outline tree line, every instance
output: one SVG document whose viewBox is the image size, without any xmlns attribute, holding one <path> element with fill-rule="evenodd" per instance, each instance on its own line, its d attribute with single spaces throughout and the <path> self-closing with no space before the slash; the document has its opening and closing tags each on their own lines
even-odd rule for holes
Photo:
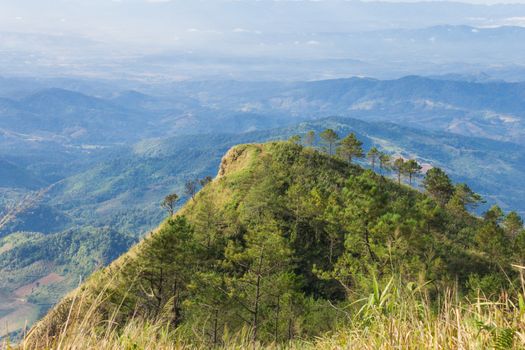
<svg viewBox="0 0 525 350">
<path fill-rule="evenodd" d="M 407 177 L 411 186 L 414 178 L 422 173 L 422 165 L 416 159 L 406 159 L 402 157 L 398 157 L 394 158 L 386 152 L 381 151 L 375 146 L 365 153 L 362 142 L 356 136 L 354 132 L 341 139 L 339 135 L 332 129 L 326 129 L 318 134 L 323 146 L 321 149 L 331 156 L 335 156 L 346 161 L 350 164 L 357 159 L 367 158 L 373 171 L 376 171 L 376 165 L 380 174 L 389 171 L 394 171 L 400 185 L 403 177 Z M 305 136 L 296 135 L 291 137 L 289 141 L 299 144 L 300 143 L 307 147 L 313 147 L 316 139 L 316 135 L 314 131 L 308 131 Z"/>
</svg>

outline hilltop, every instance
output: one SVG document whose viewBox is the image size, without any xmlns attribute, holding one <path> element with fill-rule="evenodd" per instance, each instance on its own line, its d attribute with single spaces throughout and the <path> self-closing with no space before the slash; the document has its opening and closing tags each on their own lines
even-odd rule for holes
<svg viewBox="0 0 525 350">
<path fill-rule="evenodd" d="M 177 213 L 108 267 L 92 275 L 82 286 L 65 297 L 29 334 L 26 344 L 36 347 L 85 343 L 85 347 L 126 347 L 146 341 L 138 334 L 150 334 L 153 338 L 201 347 L 225 344 L 238 337 L 261 343 L 296 341 L 333 332 L 349 322 L 355 327 L 367 324 L 376 309 L 383 315 L 396 315 L 401 309 L 396 302 L 422 296 L 421 314 L 414 309 L 403 315 L 438 321 L 440 316 L 433 316 L 434 304 L 453 290 L 457 298 L 477 295 L 496 296 L 518 277 L 509 264 L 521 262 L 525 246 L 523 227 L 510 225 L 512 217 L 493 207 L 481 218 L 470 215 L 467 209 L 477 200 L 464 186 L 446 187 L 451 191 L 425 194 L 355 165 L 292 142 L 238 145 L 229 150 L 222 160 L 218 176 L 185 204 Z M 479 331 L 480 345 L 492 344 L 493 336 Z M 470 340 L 466 334 L 464 340 L 454 338 L 457 345 Z M 514 321 L 502 318 L 499 323 L 508 324 Z M 141 323 L 145 328 L 135 329 Z"/>
<path fill-rule="evenodd" d="M 394 157 L 400 155 L 444 169 L 454 181 L 467 183 L 488 202 L 475 209 L 478 215 L 496 203 L 506 212 L 516 210 L 523 216 L 525 208 L 522 200 L 524 192 L 521 180 L 525 173 L 523 147 L 511 143 L 468 137 L 446 133 L 425 131 L 382 122 L 370 123 L 348 118 L 327 118 L 290 127 L 236 134 L 195 135 L 145 140 L 120 150 L 97 155 L 86 155 L 91 165 L 76 161 L 69 155 L 62 159 L 59 152 L 47 152 L 50 159 L 39 166 L 33 162 L 34 158 L 15 163 L 18 169 L 24 169 L 23 164 L 31 164 L 30 179 L 46 180 L 44 191 L 33 191 L 23 188 L 0 188 L 0 200 L 6 211 L 12 208 L 23 208 L 13 218 L 0 228 L 0 294 L 5 296 L 0 307 L 0 323 L 8 323 L 12 338 L 22 333 L 26 321 L 30 326 L 39 319 L 68 292 L 77 287 L 80 276 L 85 277 L 127 251 L 132 243 L 157 226 L 166 217 L 159 204 L 167 193 L 176 192 L 181 195 L 180 205 L 188 199 L 184 189 L 185 181 L 216 175 L 222 157 L 233 145 L 279 139 L 284 140 L 295 134 L 305 135 L 310 129 L 318 133 L 327 128 L 333 128 L 340 136 L 354 132 L 367 149 L 375 146 Z M 18 289 L 33 285 L 50 274 L 57 274 L 65 278 L 59 283 L 41 284 L 22 300 L 15 295 Z M 54 168 L 51 164 L 67 164 L 66 174 Z M 358 160 L 358 164 L 370 168 L 369 161 Z M 56 251 L 56 242 L 64 242 L 63 249 Z M 22 184 L 24 177 L 8 177 Z M 315 146 L 321 150 L 322 144 L 317 136 Z M 393 176 L 392 172 L 384 172 L 385 177 Z M 0 336 L 4 335 L 7 330 L 1 329 Z M 64 176 L 58 183 L 48 186 Z M 17 239 L 21 233 L 25 239 Z"/>
</svg>

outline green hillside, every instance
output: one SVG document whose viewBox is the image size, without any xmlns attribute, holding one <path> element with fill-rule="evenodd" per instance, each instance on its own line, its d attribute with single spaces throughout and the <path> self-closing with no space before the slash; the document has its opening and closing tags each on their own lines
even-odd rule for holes
<svg viewBox="0 0 525 350">
<path fill-rule="evenodd" d="M 139 348 L 143 333 L 153 339 L 176 342 L 204 348 L 227 344 L 238 339 L 264 345 L 308 340 L 341 329 L 359 326 L 361 334 L 382 324 L 384 316 L 396 318 L 400 312 L 414 320 L 439 320 L 443 298 L 497 298 L 503 290 L 508 290 L 506 302 L 518 304 L 509 294 L 519 277 L 510 264 L 522 262 L 525 250 L 523 224 L 515 214 L 505 215 L 495 206 L 480 219 L 467 212 L 478 199 L 464 186 L 453 186 L 444 175 L 427 182 L 428 195 L 342 160 L 290 142 L 276 142 L 259 145 L 243 145 L 232 148 L 223 158 L 217 178 L 207 185 L 174 216 L 168 219 L 154 232 L 107 268 L 95 274 L 81 287 L 62 300 L 30 333 L 26 345 L 37 347 L 84 343 L 87 349 L 98 344 L 99 348 Z M 502 318 L 494 328 L 495 338 L 482 332 L 484 311 L 479 308 L 480 344 L 491 345 L 502 331 L 511 340 L 524 329 L 500 331 L 498 325 L 516 322 Z M 413 300 L 414 309 L 403 308 L 398 300 Z M 344 339 L 337 339 L 328 349 L 344 343 Z M 138 323 L 144 326 L 132 332 Z"/>
<path fill-rule="evenodd" d="M 175 191 L 182 197 L 179 203 L 185 202 L 188 197 L 184 190 L 185 181 L 215 174 L 225 152 L 235 144 L 284 139 L 296 134 L 306 135 L 308 130 L 315 130 L 317 135 L 327 127 L 333 128 L 340 136 L 354 131 L 366 149 L 376 146 L 393 157 L 401 154 L 445 169 L 455 181 L 467 183 L 487 200 L 487 204 L 481 205 L 475 211 L 480 214 L 496 202 L 506 212 L 515 209 L 523 215 L 521 180 L 523 173 L 523 153 L 519 146 L 503 142 L 455 136 L 450 134 L 417 130 L 386 123 L 370 123 L 344 118 L 330 118 L 285 128 L 247 133 L 172 137 L 167 139 L 152 139 L 99 156 L 92 164 L 78 167 L 78 174 L 67 177 L 52 187 L 39 202 L 19 213 L 0 229 L 0 250 L 0 292 L 3 301 L 0 305 L 0 323 L 9 324 L 9 329 L 0 330 L 0 336 L 10 332 L 12 337 L 22 334 L 27 321 L 29 326 L 66 294 L 78 285 L 79 278 L 84 278 L 97 268 L 101 268 L 129 249 L 130 244 L 160 223 L 165 216 L 159 204 L 166 194 Z M 0 189 L 0 206 L 7 210 L 37 195 L 25 189 Z M 23 298 L 17 297 L 17 291 L 24 290 L 50 275 L 57 275 L 64 279 L 57 282 L 53 280 L 34 288 Z M 49 247 L 55 245 L 58 240 L 67 254 L 63 257 L 60 252 L 49 253 Z M 49 174 L 48 167 L 41 167 L 37 174 Z M 386 169 L 382 172 L 388 177 L 396 177 L 393 172 Z M 363 166 L 371 167 L 366 159 L 356 161 Z M 324 147 L 316 136 L 315 146 L 320 150 Z M 19 241 L 20 231 L 27 240 Z M 71 248 L 64 245 L 71 241 Z M 111 237 L 123 237 L 122 241 Z"/>
</svg>

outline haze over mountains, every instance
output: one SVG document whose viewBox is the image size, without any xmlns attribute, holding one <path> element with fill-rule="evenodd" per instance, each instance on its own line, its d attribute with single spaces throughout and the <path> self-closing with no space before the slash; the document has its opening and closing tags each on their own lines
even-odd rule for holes
<svg viewBox="0 0 525 350">
<path fill-rule="evenodd" d="M 306 132 L 309 128 L 319 131 L 329 125 L 343 134 L 353 130 L 369 145 L 377 145 L 391 153 L 415 157 L 425 163 L 446 168 L 456 181 L 466 181 L 492 203 L 496 203 L 508 210 L 524 211 L 522 198 L 525 190 L 520 181 L 524 173 L 523 83 L 477 83 L 424 78 L 413 76 L 391 81 L 358 78 L 303 83 L 255 82 L 190 82 L 149 86 L 142 92 L 127 90 L 102 93 L 98 98 L 81 92 L 93 89 L 86 83 L 77 83 L 77 92 L 60 88 L 40 88 L 33 92 L 33 85 L 16 84 L 20 96 L 15 100 L 13 90 L 2 99 L 1 135 L 3 174 L 1 181 L 4 215 L 27 201 L 28 194 L 30 204 L 0 228 L 3 235 L 19 231 L 59 232 L 70 227 L 94 226 L 99 227 L 112 226 L 119 220 L 126 223 L 121 225 L 138 237 L 162 218 L 157 204 L 166 193 L 177 188 L 181 191 L 183 182 L 191 178 L 212 175 L 224 151 L 235 144 L 288 137 Z M 44 197 L 32 202 L 31 197 L 44 188 Z"/>
<path fill-rule="evenodd" d="M 374 123 L 377 128 L 392 128 L 386 122 L 427 130 L 429 142 L 434 132 L 452 133 L 450 140 L 463 136 L 475 139 L 464 138 L 464 145 L 475 143 L 477 151 L 486 152 L 486 156 L 499 149 L 521 149 L 525 143 L 524 108 L 525 85 L 521 83 L 489 82 L 482 83 L 426 78 L 412 76 L 396 80 L 386 81 L 358 78 L 300 83 L 215 81 L 205 82 L 186 82 L 149 86 L 142 92 L 127 90 L 120 92 L 118 87 L 97 97 L 81 92 L 90 90 L 89 84 L 77 84 L 77 91 L 44 87 L 33 92 L 33 85 L 18 85 L 19 99 L 13 97 L 14 92 L 6 93 L 9 97 L 3 98 L 0 122 L 2 156 L 11 172 L 25 175 L 1 179 L 12 187 L 15 178 L 29 188 L 44 184 L 50 185 L 89 167 L 103 159 L 114 158 L 136 143 L 143 145 L 142 140 L 202 134 L 236 134 L 289 127 L 306 121 L 332 117 L 352 118 Z M 520 153 L 511 152 L 507 154 L 514 170 L 522 171 Z M 414 141 L 407 133 L 395 141 L 397 148 L 403 150 L 400 143 Z M 510 189 L 501 193 L 498 189 L 486 195 L 512 194 Z M 475 186 L 478 173 L 474 171 L 471 176 Z M 429 162 L 443 160 L 425 156 Z M 472 165 L 481 169 L 483 164 Z M 253 136 L 260 140 L 265 137 Z M 369 136 L 376 137 L 372 131 Z"/>
<path fill-rule="evenodd" d="M 3 1 L 0 16 L 0 63 L 3 68 L 1 74 L 96 77 L 100 78 L 152 80 L 208 79 L 265 80 L 299 80 L 324 79 L 354 76 L 371 76 L 381 78 L 397 78 L 408 74 L 439 75 L 451 73 L 477 74 L 484 72 L 494 79 L 519 80 L 524 78 L 524 50 L 515 44 L 524 41 L 525 4 L 470 4 L 444 1 L 395 3 L 334 0 L 314 1 L 227 1 L 155 1 L 133 0 L 111 1 L 101 0 L 85 2 L 76 0 L 45 5 L 35 0 L 15 2 Z"/>
<path fill-rule="evenodd" d="M 19 99 L 3 97 L 0 101 L 5 118 L 0 121 L 2 129 L 13 138 L 35 137 L 42 141 L 53 141 L 77 145 L 115 143 L 169 135 L 214 132 L 219 122 L 223 132 L 239 132 L 290 124 L 303 120 L 332 116 L 346 116 L 375 121 L 387 121 L 424 128 L 523 144 L 525 140 L 523 128 L 525 83 L 487 82 L 482 83 L 456 80 L 435 79 L 411 76 L 399 79 L 384 81 L 372 79 L 356 78 L 301 83 L 213 81 L 152 84 L 139 91 L 105 92 L 102 87 L 100 97 L 90 96 L 89 87 L 64 83 L 70 90 L 54 88 L 32 91 L 32 87 L 18 88 Z M 16 93 L 12 90 L 3 92 L 8 96 Z"/>
</svg>

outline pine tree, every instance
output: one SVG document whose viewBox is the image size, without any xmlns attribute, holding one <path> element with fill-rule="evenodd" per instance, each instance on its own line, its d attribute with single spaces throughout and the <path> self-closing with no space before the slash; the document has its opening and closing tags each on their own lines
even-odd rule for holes
<svg viewBox="0 0 525 350">
<path fill-rule="evenodd" d="M 354 133 L 352 133 L 347 136 L 341 141 L 339 146 L 337 149 L 337 153 L 342 159 L 346 160 L 351 164 L 353 158 L 362 158 L 364 155 L 362 147 L 362 142 L 357 139 Z"/>
<path fill-rule="evenodd" d="M 328 147 L 328 154 L 333 156 L 333 152 L 335 148 L 336 143 L 339 138 L 339 137 L 336 132 L 332 129 L 327 129 L 322 132 L 321 132 L 320 136 L 321 138 Z"/>
<path fill-rule="evenodd" d="M 215 250 L 212 249 L 215 242 L 220 236 L 219 229 L 222 226 L 220 213 L 218 213 L 213 196 L 205 196 L 194 209 L 195 213 L 192 218 L 192 220 L 196 233 L 199 239 L 208 250 Z"/>
<path fill-rule="evenodd" d="M 375 166 L 377 161 L 381 154 L 381 153 L 376 147 L 372 147 L 367 154 L 367 156 L 371 163 L 372 169 L 374 172 L 375 170 Z"/>
<path fill-rule="evenodd" d="M 315 132 L 313 131 L 308 131 L 304 138 L 304 145 L 307 147 L 312 147 L 315 141 Z"/>
<path fill-rule="evenodd" d="M 447 204 L 447 208 L 456 214 L 461 215 L 465 215 L 468 211 L 476 208 L 479 204 L 483 202 L 482 197 L 478 194 L 471 190 L 469 186 L 465 184 L 457 184 L 454 189 L 454 193 L 451 198 Z"/>
<path fill-rule="evenodd" d="M 195 195 L 197 194 L 199 181 L 197 180 L 187 180 L 185 184 L 185 194 L 191 197 L 193 201 L 194 199 L 195 201 Z"/>
<path fill-rule="evenodd" d="M 205 187 L 205 186 L 213 181 L 212 177 L 211 176 L 207 176 L 205 177 L 200 180 L 199 179 L 199 183 L 201 187 Z"/>
<path fill-rule="evenodd" d="M 390 165 L 391 158 L 388 154 L 381 152 L 379 156 L 379 166 L 382 173 L 385 171 L 390 169 L 391 163 Z"/>
<path fill-rule="evenodd" d="M 289 138 L 289 142 L 296 144 L 299 144 L 301 141 L 301 136 L 299 135 L 294 135 Z"/>
<path fill-rule="evenodd" d="M 519 214 L 514 211 L 512 211 L 506 216 L 503 222 L 503 226 L 506 232 L 507 236 L 513 239 L 517 237 L 520 232 L 524 229 L 524 224 L 523 220 L 519 215 Z"/>
<path fill-rule="evenodd" d="M 182 302 L 187 291 L 187 287 L 198 266 L 196 262 L 200 260 L 200 252 L 194 238 L 193 230 L 187 221 L 185 217 L 179 216 L 174 218 L 170 218 L 160 230 L 144 240 L 138 255 L 133 259 L 128 277 L 129 284 L 133 286 L 133 281 L 138 278 L 140 286 L 136 286 L 135 294 L 142 296 L 143 302 L 141 306 L 143 312 L 153 319 L 166 318 L 170 319 L 173 325 L 177 325 L 182 319 Z M 169 311 L 165 308 L 169 304 Z"/>
<path fill-rule="evenodd" d="M 344 233 L 342 252 L 336 253 L 336 260 L 331 270 L 316 269 L 319 277 L 327 279 L 336 279 L 345 289 L 349 294 L 369 283 L 369 279 L 361 278 L 375 272 L 379 268 L 383 270 L 388 266 L 396 270 L 404 268 L 404 258 L 411 249 L 417 249 L 406 244 L 407 239 L 414 230 L 416 226 L 413 220 L 409 219 L 407 211 L 401 216 L 401 204 L 405 202 L 402 200 L 396 203 L 394 199 L 389 197 L 380 184 L 374 178 L 373 171 L 369 170 L 358 176 L 353 176 L 349 179 L 341 193 L 341 210 L 333 215 L 338 217 L 342 225 L 338 230 Z M 392 203 L 396 210 L 390 207 L 388 203 Z M 331 206 L 330 211 L 337 207 Z"/>
<path fill-rule="evenodd" d="M 397 174 L 398 184 L 401 184 L 401 177 L 403 173 L 404 175 L 405 164 L 405 160 L 401 157 L 397 157 L 399 158 L 395 159 L 392 165 L 392 167 Z"/>
<path fill-rule="evenodd" d="M 292 252 L 282 233 L 272 219 L 266 218 L 263 222 L 251 228 L 245 235 L 246 244 L 240 245 L 230 243 L 226 250 L 224 267 L 239 271 L 230 277 L 227 282 L 228 289 L 227 294 L 231 296 L 233 304 L 237 306 L 239 317 L 251 327 L 253 341 L 259 339 L 261 331 L 272 334 L 272 330 L 264 327 L 273 317 L 278 300 L 290 299 L 288 294 L 295 290 L 296 278 L 293 273 Z M 283 308 L 283 304 L 279 302 L 279 308 Z"/>
<path fill-rule="evenodd" d="M 162 207 L 167 210 L 170 217 L 173 216 L 176 205 L 179 200 L 179 198 L 177 194 L 176 193 L 172 193 L 165 197 L 162 203 L 161 204 Z"/>
<path fill-rule="evenodd" d="M 440 168 L 432 168 L 427 172 L 423 181 L 423 185 L 427 193 L 442 206 L 449 202 L 454 193 L 454 186 L 448 175 Z"/>
<path fill-rule="evenodd" d="M 414 176 L 420 173 L 422 169 L 421 165 L 415 160 L 411 159 L 404 163 L 403 170 L 406 175 L 408 175 L 409 179 L 409 184 L 412 185 L 412 180 Z"/>
<path fill-rule="evenodd" d="M 507 263 L 511 255 L 509 250 L 510 246 L 510 242 L 503 229 L 500 225 L 504 216 L 502 210 L 497 206 L 493 206 L 484 214 L 483 223 L 476 235 L 476 239 L 479 249 L 485 252 L 489 256 L 492 263 L 496 263 L 502 266 Z"/>
<path fill-rule="evenodd" d="M 525 229 L 521 228 L 523 229 L 519 230 L 513 242 L 512 250 L 513 254 L 513 263 L 517 263 L 521 266 L 525 266 Z M 520 268 L 520 273 L 525 279 L 525 276 L 523 276 L 524 271 Z"/>
</svg>

